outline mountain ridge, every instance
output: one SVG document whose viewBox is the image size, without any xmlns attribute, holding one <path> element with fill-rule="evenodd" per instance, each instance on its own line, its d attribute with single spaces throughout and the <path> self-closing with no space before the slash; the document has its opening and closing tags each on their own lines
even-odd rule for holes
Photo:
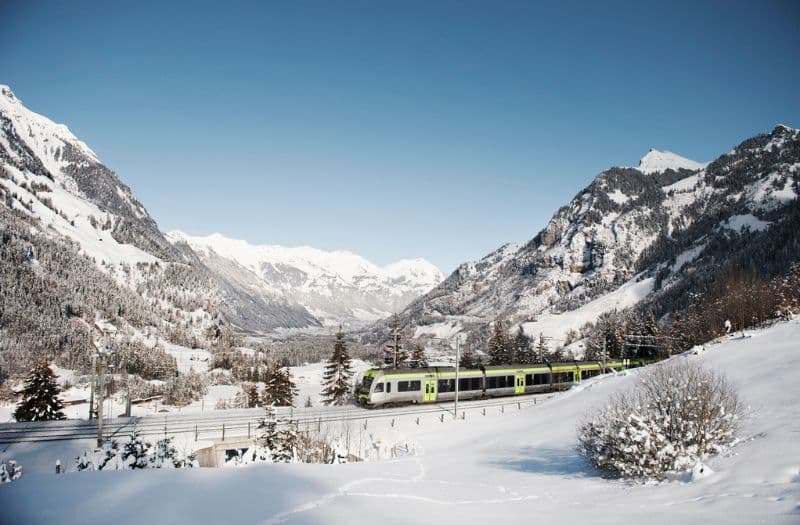
<svg viewBox="0 0 800 525">
<path fill-rule="evenodd" d="M 345 250 L 326 251 L 306 246 L 288 247 L 277 245 L 254 245 L 242 240 L 229 238 L 217 233 L 206 236 L 191 236 L 175 229 L 166 234 L 170 242 L 187 242 L 206 264 L 221 274 L 239 273 L 239 268 L 261 281 L 264 293 L 301 305 L 328 326 L 342 322 L 359 323 L 376 320 L 393 314 L 419 295 L 428 291 L 443 279 L 442 271 L 423 258 L 403 259 L 383 266 L 379 266 L 352 252 Z"/>
<path fill-rule="evenodd" d="M 780 261 L 759 265 L 773 272 L 787 269 L 786 261 L 800 258 L 799 240 L 793 238 L 784 251 L 757 240 L 770 235 L 790 235 L 796 216 L 789 212 L 797 203 L 800 162 L 800 131 L 779 124 L 772 131 L 748 139 L 708 164 L 696 163 L 680 157 L 676 164 L 662 163 L 662 155 L 654 155 L 640 168 L 612 167 L 599 174 L 568 203 L 557 210 L 544 228 L 526 243 L 507 243 L 479 260 L 462 264 L 431 292 L 417 299 L 401 315 L 401 325 L 417 334 L 465 332 L 476 335 L 476 342 L 488 336 L 488 325 L 501 318 L 513 326 L 523 326 L 529 334 L 538 336 L 548 326 L 552 333 L 543 333 L 552 339 L 564 339 L 567 330 L 592 319 L 582 318 L 565 327 L 563 314 L 574 311 L 629 284 L 621 298 L 594 312 L 594 318 L 609 308 L 629 308 L 646 302 L 662 315 L 666 301 L 685 306 L 685 294 L 700 290 L 713 276 L 713 271 L 737 257 Z M 765 253 L 756 255 L 747 249 L 747 241 L 761 245 Z M 375 334 L 386 333 L 387 322 L 374 326 Z M 674 161 L 677 155 L 671 154 L 667 160 Z"/>
</svg>

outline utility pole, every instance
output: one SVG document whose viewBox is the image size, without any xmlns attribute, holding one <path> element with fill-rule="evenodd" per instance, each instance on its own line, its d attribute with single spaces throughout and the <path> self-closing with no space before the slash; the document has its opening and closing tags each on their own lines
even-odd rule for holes
<svg viewBox="0 0 800 525">
<path fill-rule="evenodd" d="M 396 325 L 394 328 L 394 336 L 393 359 L 393 368 L 397 368 L 397 364 L 398 344 L 398 328 Z"/>
<path fill-rule="evenodd" d="M 456 352 L 455 375 L 455 390 L 454 413 L 454 419 L 457 419 L 458 409 L 459 387 L 459 377 L 460 355 L 460 338 L 457 334 L 456 339 Z"/>
<path fill-rule="evenodd" d="M 95 389 L 96 383 L 97 361 L 97 355 L 96 353 L 92 355 L 91 359 L 92 377 L 90 385 L 90 392 L 89 415 L 89 420 L 93 419 L 94 411 Z"/>
<path fill-rule="evenodd" d="M 97 418 L 98 422 L 97 429 L 97 446 L 102 448 L 103 442 L 103 410 L 105 369 L 105 356 L 101 354 L 97 362 L 99 368 L 98 375 L 98 389 L 97 396 L 98 400 L 97 407 Z"/>
<path fill-rule="evenodd" d="M 603 345 L 601 357 L 602 359 L 602 373 L 605 374 L 606 372 L 606 359 L 607 361 L 606 339 L 607 338 L 603 337 Z"/>
</svg>

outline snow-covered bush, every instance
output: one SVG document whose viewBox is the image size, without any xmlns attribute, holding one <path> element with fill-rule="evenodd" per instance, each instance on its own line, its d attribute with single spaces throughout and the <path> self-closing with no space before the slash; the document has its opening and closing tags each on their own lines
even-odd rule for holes
<svg viewBox="0 0 800 525">
<path fill-rule="evenodd" d="M 166 437 L 156 442 L 153 452 L 149 457 L 149 464 L 150 468 L 193 468 L 196 464 L 193 455 L 186 456 L 182 455 L 173 444 L 172 439 Z"/>
<path fill-rule="evenodd" d="M 13 460 L 9 460 L 7 463 L 5 462 L 0 463 L 0 484 L 7 483 L 19 479 L 22 475 L 22 468 Z"/>
<path fill-rule="evenodd" d="M 135 430 L 131 433 L 128 443 L 125 444 L 122 450 L 122 459 L 127 468 L 132 469 L 141 469 L 148 468 L 148 463 L 150 444 L 144 441 L 141 437 L 139 431 Z"/>
<path fill-rule="evenodd" d="M 123 451 L 120 449 L 119 442 L 115 440 L 109 440 L 104 442 L 102 447 L 88 451 L 84 451 L 82 455 L 76 458 L 76 468 L 78 471 L 87 470 L 123 470 L 125 467 L 122 455 Z"/>
<path fill-rule="evenodd" d="M 689 469 L 706 455 L 718 453 L 734 440 L 741 413 L 741 407 L 736 391 L 723 375 L 686 360 L 662 364 L 643 374 L 641 381 L 634 390 L 614 396 L 605 409 L 591 414 L 578 430 L 578 449 L 597 468 L 612 475 L 622 477 L 664 479 L 666 472 Z"/>
<path fill-rule="evenodd" d="M 174 446 L 171 438 L 164 438 L 156 442 L 154 446 L 143 440 L 138 431 L 134 430 L 128 441 L 121 448 L 118 441 L 114 440 L 106 441 L 102 447 L 89 451 L 84 451 L 82 455 L 76 458 L 76 467 L 77 471 L 88 470 L 130 470 L 150 468 L 191 468 L 198 465 L 192 455 L 181 454 Z"/>
</svg>

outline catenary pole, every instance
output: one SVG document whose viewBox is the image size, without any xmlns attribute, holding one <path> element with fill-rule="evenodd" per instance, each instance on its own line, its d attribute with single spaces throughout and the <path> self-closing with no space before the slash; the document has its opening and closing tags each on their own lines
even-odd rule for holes
<svg viewBox="0 0 800 525">
<path fill-rule="evenodd" d="M 455 390 L 454 413 L 454 419 L 457 419 L 458 409 L 459 387 L 459 378 L 460 356 L 460 337 L 456 336 L 456 352 L 455 375 Z"/>
</svg>

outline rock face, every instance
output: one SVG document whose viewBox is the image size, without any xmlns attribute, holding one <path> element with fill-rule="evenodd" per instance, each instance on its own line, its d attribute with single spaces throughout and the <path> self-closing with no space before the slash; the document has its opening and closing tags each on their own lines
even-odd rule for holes
<svg viewBox="0 0 800 525">
<path fill-rule="evenodd" d="M 611 168 L 598 175 L 594 181 L 555 213 L 543 230 L 525 244 L 506 244 L 477 262 L 464 263 L 438 286 L 412 303 L 402 314 L 402 323 L 415 326 L 416 334 L 432 333 L 434 326 L 450 325 L 456 330 L 481 327 L 499 318 L 539 335 L 540 327 L 551 330 L 543 335 L 559 339 L 565 331 L 594 318 L 601 311 L 590 301 L 619 296 L 619 300 L 608 301 L 607 307 L 628 307 L 645 299 L 657 310 L 677 302 L 710 275 L 709 269 L 740 259 L 775 272 L 786 270 L 789 262 L 800 258 L 797 236 L 790 233 L 799 227 L 797 214 L 800 174 L 800 131 L 779 125 L 770 133 L 753 137 L 709 164 L 696 163 L 672 153 L 651 150 L 636 168 Z M 787 248 L 785 240 L 769 244 L 768 239 L 787 235 L 793 239 Z M 580 311 L 587 315 L 571 315 L 571 322 L 540 322 L 569 319 L 569 313 Z M 760 253 L 751 253 L 754 245 L 764 246 Z"/>
<path fill-rule="evenodd" d="M 304 308 L 324 324 L 332 326 L 344 321 L 352 327 L 386 317 L 400 311 L 414 299 L 429 291 L 443 279 L 440 270 L 424 259 L 402 260 L 384 267 L 380 267 L 352 253 L 344 251 L 327 252 L 306 247 L 290 248 L 279 246 L 256 246 L 216 234 L 205 237 L 193 237 L 177 231 L 166 234 L 170 241 L 187 243 L 208 267 L 216 274 L 229 281 L 239 283 L 239 288 L 250 290 L 256 295 L 271 298 Z"/>
</svg>

